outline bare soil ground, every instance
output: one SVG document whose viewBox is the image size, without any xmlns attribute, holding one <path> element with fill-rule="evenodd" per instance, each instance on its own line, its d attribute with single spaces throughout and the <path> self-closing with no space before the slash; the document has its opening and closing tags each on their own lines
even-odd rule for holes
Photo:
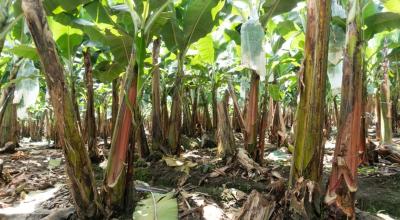
<svg viewBox="0 0 400 220">
<path fill-rule="evenodd" d="M 282 180 L 285 185 L 289 174 L 290 155 L 284 151 L 275 151 L 273 146 L 266 151 L 266 164 L 260 169 L 265 169 L 266 173 L 258 172 L 258 168 L 252 170 L 232 161 L 224 161 L 216 159 L 216 149 L 205 149 L 186 151 L 182 158 L 176 159 L 183 165 L 175 166 L 173 164 L 176 158 L 159 157 L 150 162 L 139 159 L 135 162 L 135 169 L 136 189 L 140 192 L 137 196 L 138 200 L 151 191 L 158 192 L 167 192 L 173 190 L 178 199 L 179 215 L 181 219 L 233 219 L 240 211 L 250 192 L 254 189 L 263 193 L 271 193 L 271 181 Z M 0 180 L 0 219 L 40 219 L 52 213 L 63 211 L 58 217 L 66 217 L 73 218 L 73 209 L 64 171 L 64 161 L 61 150 L 45 142 L 32 142 L 22 141 L 14 154 L 1 154 L 0 159 L 4 160 L 4 168 Z M 400 166 L 381 159 L 380 162 L 372 166 L 360 168 L 359 188 L 357 203 L 358 208 L 372 213 L 389 214 L 393 219 L 400 218 L 399 206 L 400 202 Z M 101 184 L 103 169 L 99 166 L 94 167 L 99 186 Z M 330 159 L 331 149 L 328 148 L 326 161 Z M 330 172 L 328 167 L 326 173 Z"/>
</svg>

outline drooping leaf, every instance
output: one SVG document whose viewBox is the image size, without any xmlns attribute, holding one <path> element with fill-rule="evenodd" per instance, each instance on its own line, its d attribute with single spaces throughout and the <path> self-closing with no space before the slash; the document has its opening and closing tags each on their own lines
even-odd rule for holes
<svg viewBox="0 0 400 220">
<path fill-rule="evenodd" d="M 87 34 L 92 41 L 96 41 L 100 43 L 104 46 L 109 48 L 111 52 L 114 56 L 114 60 L 116 60 L 122 65 L 126 65 L 128 62 L 132 48 L 133 42 L 133 38 L 125 33 L 121 32 L 120 30 L 116 29 L 111 26 L 105 25 L 100 26 L 84 20 L 82 19 L 73 21 L 78 23 L 85 34 Z"/>
<path fill-rule="evenodd" d="M 400 0 L 382 0 L 385 8 L 387 11 L 396 13 L 400 14 Z"/>
<path fill-rule="evenodd" d="M 110 16 L 108 12 L 101 3 L 100 1 L 92 1 L 84 6 L 85 9 L 91 17 L 95 23 L 103 23 L 112 24 L 114 23 Z"/>
<path fill-rule="evenodd" d="M 203 62 L 211 64 L 213 63 L 215 59 L 214 54 L 215 53 L 214 49 L 213 40 L 211 35 L 207 35 L 207 36 L 202 38 L 195 43 L 194 46 L 197 49 L 198 53 L 198 58 Z"/>
<path fill-rule="evenodd" d="M 15 55 L 20 57 L 27 58 L 33 60 L 38 60 L 39 58 L 37 53 L 36 48 L 33 47 L 28 45 L 18 45 L 6 50 L 7 51 L 14 54 Z"/>
<path fill-rule="evenodd" d="M 171 51 L 178 49 L 183 52 L 186 52 L 190 45 L 208 34 L 212 29 L 217 19 L 218 12 L 223 7 L 224 3 L 223 1 L 215 0 L 191 0 L 189 1 L 183 1 L 181 7 L 185 9 L 183 12 L 178 11 L 170 5 L 170 9 L 173 14 L 171 19 L 167 22 L 162 31 L 161 34 L 167 47 Z M 177 17 L 178 12 L 181 17 Z"/>
<path fill-rule="evenodd" d="M 119 64 L 119 63 L 107 61 L 102 61 L 94 66 L 93 74 L 94 78 L 98 79 L 99 80 L 104 83 L 108 83 L 117 78 L 125 71 L 124 67 Z"/>
<path fill-rule="evenodd" d="M 392 60 L 392 61 L 396 61 L 396 62 L 400 61 L 400 47 L 396 47 L 398 48 L 394 48 L 388 55 L 388 58 Z"/>
<path fill-rule="evenodd" d="M 362 13 L 363 19 L 366 19 L 368 17 L 372 16 L 372 15 L 377 13 L 380 12 L 380 8 L 379 4 L 375 3 L 377 2 L 372 1 L 368 1 L 364 7 L 363 6 Z"/>
<path fill-rule="evenodd" d="M 10 0 L 2 0 L 0 3 L 0 39 L 5 39 L 5 38 L 9 31 L 21 21 L 23 21 L 22 16 L 23 18 L 22 11 L 18 9 L 20 8 L 21 2 L 20 0 L 13 2 Z M 11 13 L 12 9 L 14 9 L 13 13 Z M 10 6 L 13 4 L 13 7 Z"/>
<path fill-rule="evenodd" d="M 94 1 L 93 3 L 88 4 L 84 7 L 92 19 L 93 20 L 88 22 L 83 19 L 79 19 L 80 23 L 75 18 L 74 22 L 79 24 L 85 34 L 89 36 L 91 40 L 100 42 L 105 46 L 109 47 L 110 51 L 114 56 L 114 60 L 116 60 L 122 65 L 127 65 L 132 49 L 133 41 L 133 37 L 126 33 L 120 26 L 115 23 L 109 12 L 109 8 L 99 2 Z"/>
<path fill-rule="evenodd" d="M 88 36 L 91 41 L 99 43 L 103 46 L 108 48 L 114 56 L 114 60 L 118 60 L 121 65 L 125 66 L 128 62 L 132 48 L 133 38 L 124 31 L 114 24 L 100 23 L 95 23 L 89 20 L 81 18 L 77 18 L 69 14 L 64 13 L 54 16 L 54 20 L 64 25 L 68 25 L 74 28 L 80 29 L 84 34 Z"/>
<path fill-rule="evenodd" d="M 188 46 L 203 37 L 211 31 L 213 27 L 215 17 L 212 13 L 213 8 L 221 2 L 218 0 L 190 0 L 186 6 L 183 16 L 183 31 L 185 38 L 185 45 Z M 218 12 L 214 12 L 215 15 Z"/>
<path fill-rule="evenodd" d="M 20 15 L 19 15 L 14 19 L 8 22 L 6 22 L 6 23 L 0 30 L 0 39 L 1 39 L 5 38 L 6 34 L 15 26 L 22 20 L 23 16 L 21 13 Z"/>
<path fill-rule="evenodd" d="M 160 33 L 162 29 L 172 17 L 172 12 L 161 12 L 158 16 L 158 17 L 149 28 L 147 32 L 147 42 L 150 42 L 151 38 L 152 37 L 157 35 L 160 34 Z"/>
<path fill-rule="evenodd" d="M 156 11 L 160 8 L 166 3 L 170 1 L 171 0 L 146 0 L 144 1 L 148 1 L 150 14 L 154 13 Z M 141 1 L 143 0 L 139 0 Z"/>
<path fill-rule="evenodd" d="M 367 28 L 364 33 L 364 38 L 367 40 L 371 38 L 377 33 L 381 32 L 385 30 L 390 30 L 398 28 L 400 28 L 400 14 L 391 12 L 380 12 L 382 13 L 377 13 L 365 19 L 365 24 Z"/>
<path fill-rule="evenodd" d="M 170 51 L 183 50 L 184 44 L 184 40 L 183 31 L 179 28 L 175 10 L 173 6 L 168 7 L 172 10 L 172 15 L 168 22 L 166 23 L 161 31 L 161 35 L 166 46 Z"/>
<path fill-rule="evenodd" d="M 281 93 L 279 85 L 273 84 L 268 86 L 268 92 L 275 101 L 280 101 L 281 99 Z"/>
<path fill-rule="evenodd" d="M 396 48 L 400 46 L 400 29 L 396 29 L 392 31 L 385 34 L 385 38 L 387 39 L 387 47 L 390 48 Z"/>
<path fill-rule="evenodd" d="M 344 7 L 336 1 L 332 1 L 332 23 L 343 29 L 345 32 L 346 28 L 346 12 L 345 7 Z M 362 19 L 364 20 L 369 17 L 381 11 L 380 7 L 382 7 L 380 5 L 373 1 L 367 1 L 363 7 L 362 8 Z"/>
<path fill-rule="evenodd" d="M 67 0 L 69 1 L 61 0 L 44 0 L 43 2 L 43 6 L 46 11 L 47 14 L 50 15 L 61 14 L 59 13 L 68 12 L 74 10 L 79 6 L 84 4 L 90 1 L 91 0 Z"/>
<path fill-rule="evenodd" d="M 282 36 L 284 37 L 289 33 L 295 30 L 296 30 L 296 28 L 294 22 L 289 20 L 285 20 L 277 24 L 276 31 L 276 33 L 278 33 Z"/>
<path fill-rule="evenodd" d="M 143 31 L 146 36 L 147 34 L 148 42 L 152 36 L 151 34 L 155 35 L 161 28 L 172 16 L 172 12 L 164 12 L 168 5 L 170 4 L 171 0 L 167 0 L 164 4 L 159 6 L 159 8 L 153 8 L 152 14 L 147 18 L 145 23 L 144 25 L 144 29 Z"/>
<path fill-rule="evenodd" d="M 263 5 L 262 7 L 264 11 L 264 14 L 260 17 L 260 21 L 263 26 L 267 23 L 268 19 L 276 15 L 278 15 L 289 11 L 293 9 L 297 4 L 301 0 L 266 0 Z"/>
<path fill-rule="evenodd" d="M 12 38 L 20 41 L 21 42 L 27 42 L 28 35 L 24 33 L 25 29 L 24 31 L 25 20 L 23 19 L 19 19 L 14 25 L 11 30 L 11 34 Z"/>
<path fill-rule="evenodd" d="M 48 20 L 49 21 L 49 25 L 53 35 L 53 37 L 57 44 L 63 57 L 68 59 L 72 57 L 72 56 L 75 52 L 77 48 L 81 43 L 83 39 L 83 34 L 82 30 L 75 28 L 72 27 L 68 25 L 64 25 L 56 21 L 50 17 Z"/>
<path fill-rule="evenodd" d="M 237 31 L 236 30 L 226 29 L 225 32 L 226 35 L 237 44 L 240 45 L 240 33 Z"/>
<path fill-rule="evenodd" d="M 77 8 L 77 7 L 90 1 L 91 0 L 44 0 L 43 5 L 45 9 L 47 14 L 51 15 L 52 14 L 59 14 L 63 12 L 66 12 L 71 11 Z"/>
</svg>

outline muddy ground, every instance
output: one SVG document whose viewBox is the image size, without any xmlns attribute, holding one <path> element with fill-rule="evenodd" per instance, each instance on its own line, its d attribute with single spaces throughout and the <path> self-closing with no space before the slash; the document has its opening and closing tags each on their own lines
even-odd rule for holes
<svg viewBox="0 0 400 220">
<path fill-rule="evenodd" d="M 159 192 L 167 192 L 173 190 L 178 199 L 179 215 L 181 219 L 232 219 L 237 214 L 250 193 L 253 189 L 266 193 L 270 192 L 271 173 L 286 181 L 289 175 L 290 155 L 287 151 L 271 148 L 266 151 L 266 164 L 262 167 L 267 169 L 269 174 L 265 175 L 247 170 L 228 161 L 216 160 L 216 149 L 204 149 L 188 151 L 178 161 L 180 165 L 174 165 L 177 161 L 168 157 L 154 157 L 152 162 L 145 161 L 138 159 L 135 163 L 135 175 L 138 201 L 144 197 L 148 191 Z M 73 217 L 73 208 L 68 190 L 64 169 L 65 165 L 61 150 L 46 142 L 30 142 L 25 138 L 13 154 L 0 154 L 0 158 L 4 161 L 3 174 L 0 179 L 0 219 L 40 219 L 56 211 L 62 210 L 64 216 Z M 374 214 L 389 215 L 395 219 L 400 219 L 400 186 L 400 166 L 381 159 L 380 162 L 372 166 L 360 168 L 359 189 L 357 196 L 357 208 Z M 101 184 L 104 164 L 94 166 L 97 183 Z M 328 143 L 326 151 L 326 163 L 330 160 L 329 156 L 332 152 L 332 143 Z M 325 177 L 329 172 L 329 166 L 325 171 Z"/>
</svg>

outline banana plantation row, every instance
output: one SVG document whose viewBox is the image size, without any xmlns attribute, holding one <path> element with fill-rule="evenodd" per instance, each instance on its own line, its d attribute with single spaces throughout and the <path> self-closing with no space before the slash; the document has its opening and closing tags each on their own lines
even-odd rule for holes
<svg viewBox="0 0 400 220">
<path fill-rule="evenodd" d="M 235 139 L 235 133 L 243 133 L 244 141 L 243 146 L 254 161 L 263 165 L 266 142 L 294 149 L 288 188 L 298 187 L 305 194 L 299 201 L 305 209 L 294 212 L 306 219 L 322 218 L 321 206 L 335 206 L 336 214 L 355 218 L 355 194 L 357 190 L 357 170 L 359 166 L 369 164 L 373 159 L 366 146 L 368 128 L 375 126 L 381 156 L 395 162 L 400 162 L 400 156 L 392 140 L 392 134 L 397 131 L 399 119 L 397 111 L 400 83 L 399 79 L 400 15 L 398 0 L 373 1 L 361 0 L 286 0 L 184 0 L 180 1 L 164 0 L 95 0 L 2 0 L 0 14 L 0 125 L 0 147 L 17 145 L 19 138 L 28 136 L 38 140 L 44 135 L 63 150 L 70 189 L 78 216 L 82 219 L 102 219 L 133 209 L 134 189 L 133 185 L 134 153 L 146 158 L 156 153 L 178 156 L 183 153 L 187 137 L 209 136 L 216 139 L 218 155 L 226 160 L 234 158 L 240 144 Z M 111 147 L 101 190 L 97 189 L 91 164 L 104 160 L 98 149 L 98 137 L 102 138 L 106 144 L 111 136 Z M 324 146 L 328 138 L 336 139 L 336 143 L 328 185 L 325 192 L 322 185 Z M 152 135 L 148 141 L 147 130 Z M 292 201 L 291 207 L 299 207 Z"/>
</svg>

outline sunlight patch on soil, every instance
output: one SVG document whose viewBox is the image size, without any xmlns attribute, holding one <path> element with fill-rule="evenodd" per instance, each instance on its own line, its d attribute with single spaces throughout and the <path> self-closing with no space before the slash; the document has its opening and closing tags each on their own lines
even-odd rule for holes
<svg viewBox="0 0 400 220">
<path fill-rule="evenodd" d="M 182 157 L 185 158 L 193 157 L 194 158 L 201 158 L 200 154 L 199 156 L 199 151 L 197 150 L 191 150 L 193 151 L 188 151 L 182 154 Z"/>
<path fill-rule="evenodd" d="M 224 211 L 215 203 L 211 201 L 206 201 L 206 199 L 202 196 L 197 193 L 192 193 L 191 195 L 191 199 L 196 205 L 198 207 L 202 206 L 203 208 L 203 218 L 206 220 L 215 220 L 224 219 Z"/>
<path fill-rule="evenodd" d="M 395 219 L 386 214 L 381 213 L 377 213 L 377 216 L 383 219 L 384 220 L 393 220 Z"/>
<path fill-rule="evenodd" d="M 290 160 L 292 156 L 291 155 L 287 150 L 286 148 L 280 148 L 280 149 L 273 151 L 264 158 L 270 161 L 288 161 Z"/>
<path fill-rule="evenodd" d="M 45 140 L 43 141 L 37 141 L 31 142 L 31 138 L 30 138 L 25 137 L 20 140 L 19 145 L 22 147 L 18 148 L 21 150 L 26 149 L 31 149 L 36 147 L 40 147 L 41 148 L 45 146 L 47 146 L 54 143 L 54 141 L 49 141 L 51 142 Z"/>
<path fill-rule="evenodd" d="M 61 185 L 59 184 L 52 188 L 44 190 L 40 190 L 28 193 L 25 198 L 21 200 L 19 204 L 13 207 L 9 207 L 1 209 L 0 210 L 0 214 L 8 215 L 21 214 L 28 214 L 32 213 L 39 208 L 40 203 L 44 202 L 53 197 L 54 197 L 55 193 L 60 189 Z"/>
</svg>

